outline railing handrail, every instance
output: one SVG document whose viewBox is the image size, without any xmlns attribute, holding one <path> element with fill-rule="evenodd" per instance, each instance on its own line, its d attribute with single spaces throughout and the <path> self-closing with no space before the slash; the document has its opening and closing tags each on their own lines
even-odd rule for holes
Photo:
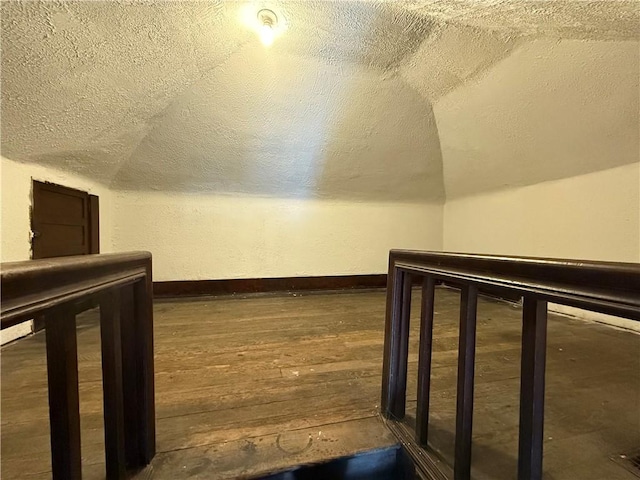
<svg viewBox="0 0 640 480">
<path fill-rule="evenodd" d="M 151 261 L 151 254 L 147 252 L 130 252 L 124 253 L 72 256 L 14 262 L 7 262 L 0 264 L 1 303 L 0 308 L 0 328 L 4 329 L 30 319 L 47 309 L 96 293 L 106 289 L 131 283 L 145 276 Z"/>
<path fill-rule="evenodd" d="M 44 318 L 46 347 L 52 465 L 53 480 L 81 480 L 82 474 L 76 326 L 76 314 L 100 305 L 100 335 L 103 387 L 106 471 L 108 479 L 125 479 L 128 469 L 141 468 L 150 462 L 156 451 L 155 428 L 152 261 L 149 251 L 52 258 L 0 264 L 1 303 L 0 308 L 0 328 L 4 329 L 36 317 Z"/>
<path fill-rule="evenodd" d="M 527 292 L 536 294 L 548 301 L 613 315 L 617 315 L 640 321 L 640 264 L 636 263 L 511 256 L 404 250 L 391 250 L 389 257 L 390 265 L 409 271 L 428 273 L 450 281 L 471 282 L 505 289 L 522 293 Z"/>
<path fill-rule="evenodd" d="M 640 321 L 640 263 L 611 262 L 402 250 L 391 250 L 389 254 L 381 410 L 389 426 L 400 439 L 421 472 L 429 478 L 442 479 L 469 480 L 471 472 L 471 465 L 477 302 L 478 293 L 488 288 L 495 292 L 515 293 L 522 298 L 522 337 L 518 463 L 518 480 L 540 480 L 542 476 L 547 315 L 548 301 Z M 445 283 L 461 289 L 458 355 L 455 448 L 453 472 L 447 472 L 435 458 L 420 449 L 428 444 L 429 407 L 435 287 L 436 283 Z M 423 277 L 418 366 L 418 378 L 415 432 L 411 433 L 401 421 L 405 416 L 411 292 L 415 276 Z"/>
</svg>

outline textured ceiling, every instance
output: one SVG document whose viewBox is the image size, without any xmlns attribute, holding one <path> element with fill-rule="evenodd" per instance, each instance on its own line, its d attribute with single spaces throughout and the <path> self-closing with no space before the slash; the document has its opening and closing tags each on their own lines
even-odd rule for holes
<svg viewBox="0 0 640 480">
<path fill-rule="evenodd" d="M 438 123 L 443 156 L 445 160 L 444 177 L 448 197 L 453 197 L 565 178 L 640 161 L 639 86 L 639 46 L 637 42 L 588 42 L 573 40 L 560 42 L 541 39 L 526 43 L 476 81 L 460 87 L 442 99 L 434 108 Z"/>
<path fill-rule="evenodd" d="M 2 2 L 2 154 L 11 159 L 48 165 L 88 176 L 115 188 L 251 194 L 259 195 L 412 201 L 443 198 L 461 180 L 465 168 L 463 159 L 451 153 L 458 134 L 458 103 L 470 100 L 455 94 L 490 77 L 490 73 L 538 38 L 637 45 L 639 14 L 636 2 L 536 1 L 434 1 L 425 2 L 204 2 L 58 2 Z M 260 7 L 274 8 L 288 29 L 266 50 L 246 23 Z M 558 172 L 542 173 L 534 179 L 556 178 Z M 478 189 L 494 187 L 488 181 Z"/>
<path fill-rule="evenodd" d="M 639 31 L 640 9 L 638 0 L 473 0 L 447 0 L 413 1 L 405 0 L 398 2 L 408 11 L 425 15 L 437 22 L 457 23 L 461 25 L 472 26 L 497 32 L 512 33 L 528 35 L 543 35 L 556 38 L 573 39 L 606 40 L 638 39 Z"/>
</svg>

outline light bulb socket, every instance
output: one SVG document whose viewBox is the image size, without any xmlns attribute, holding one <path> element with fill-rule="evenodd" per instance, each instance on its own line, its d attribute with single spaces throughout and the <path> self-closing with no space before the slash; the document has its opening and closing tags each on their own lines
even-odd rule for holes
<svg viewBox="0 0 640 480">
<path fill-rule="evenodd" d="M 267 9 L 261 9 L 257 14 L 258 21 L 260 22 L 261 26 L 267 26 L 273 28 L 278 24 L 278 20 L 277 16 L 273 10 Z"/>
</svg>

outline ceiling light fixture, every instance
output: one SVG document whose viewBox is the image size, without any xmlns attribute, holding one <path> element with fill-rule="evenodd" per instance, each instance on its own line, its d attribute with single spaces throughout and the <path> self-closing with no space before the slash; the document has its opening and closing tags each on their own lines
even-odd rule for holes
<svg viewBox="0 0 640 480">
<path fill-rule="evenodd" d="M 259 36 L 262 43 L 267 47 L 273 44 L 276 34 L 278 19 L 274 11 L 267 9 L 263 9 L 258 12 L 257 16 L 259 28 Z"/>
</svg>

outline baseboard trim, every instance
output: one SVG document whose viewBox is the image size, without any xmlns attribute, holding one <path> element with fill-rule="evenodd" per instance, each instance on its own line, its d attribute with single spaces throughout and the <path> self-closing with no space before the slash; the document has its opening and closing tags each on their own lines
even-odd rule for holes
<svg viewBox="0 0 640 480">
<path fill-rule="evenodd" d="M 235 279 L 204 280 L 160 281 L 153 283 L 154 296 L 159 298 L 176 297 L 213 296 L 220 295 L 298 291 L 330 291 L 381 288 L 387 288 L 387 274 L 366 274 L 361 275 L 290 277 Z M 520 295 L 483 285 L 480 289 L 481 294 L 498 299 L 514 302 L 520 299 Z M 422 284 L 422 277 L 417 275 L 412 278 L 414 287 Z"/>
<path fill-rule="evenodd" d="M 324 290 L 342 290 L 376 288 L 386 288 L 387 274 L 371 274 L 364 275 L 324 276 L 298 277 L 266 278 L 207 280 L 163 281 L 153 283 L 154 297 L 183 297 L 216 295 L 295 291 Z"/>
<path fill-rule="evenodd" d="M 549 303 L 548 309 L 550 313 L 554 313 L 573 318 L 587 322 L 593 322 L 640 334 L 640 322 L 630 319 L 600 313 L 554 303 Z"/>
</svg>

